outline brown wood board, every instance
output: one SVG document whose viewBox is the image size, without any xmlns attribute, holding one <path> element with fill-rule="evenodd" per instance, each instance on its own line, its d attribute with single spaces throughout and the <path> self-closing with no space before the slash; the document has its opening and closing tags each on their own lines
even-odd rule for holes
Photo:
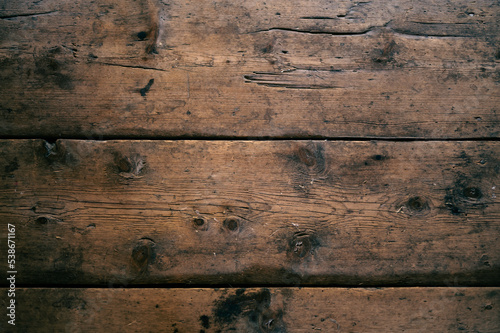
<svg viewBox="0 0 500 333">
<path fill-rule="evenodd" d="M 499 36 L 500 8 L 497 1 L 365 1 L 303 0 L 285 4 L 281 1 L 166 1 L 144 0 L 132 1 L 102 0 L 97 2 L 81 1 L 6 1 L 0 9 L 0 137 L 135 138 L 189 137 L 194 138 L 251 138 L 264 137 L 287 138 L 498 138 L 500 97 L 498 64 L 500 60 Z"/>
<path fill-rule="evenodd" d="M 156 284 L 243 285 L 438 285 L 495 286 L 500 275 L 500 217 L 498 193 L 500 142 L 272 141 L 96 141 L 61 140 L 52 143 L 41 140 L 4 140 L 0 142 L 1 201 L 0 214 L 3 227 L 10 223 L 16 225 L 16 244 L 20 285 L 118 285 L 123 286 Z M 6 240 L 7 228 L 1 227 L 0 238 Z M 6 261 L 6 251 L 0 251 L 0 262 Z"/>
<path fill-rule="evenodd" d="M 384 288 L 380 289 L 306 288 L 201 289 L 23 289 L 17 291 L 17 331 L 0 320 L 0 328 L 4 328 L 3 332 L 198 332 L 206 333 L 217 332 L 401 332 L 500 332 L 500 288 L 473 288 L 455 287 L 450 288 Z M 1 298 L 0 303 L 5 309 L 5 298 Z"/>
</svg>

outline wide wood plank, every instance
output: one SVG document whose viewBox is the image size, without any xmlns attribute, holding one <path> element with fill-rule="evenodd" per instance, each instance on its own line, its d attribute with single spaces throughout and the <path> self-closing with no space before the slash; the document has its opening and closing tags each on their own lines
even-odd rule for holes
<svg viewBox="0 0 500 333">
<path fill-rule="evenodd" d="M 500 332 L 500 288 L 394 288 L 372 289 L 313 288 L 205 289 L 158 289 L 20 289 L 16 295 L 16 328 L 7 324 L 5 317 L 0 323 L 3 332 L 201 332 L 332 332 L 461 332 Z M 7 305 L 6 297 L 1 297 L 0 303 L 4 309 Z"/>
<path fill-rule="evenodd" d="M 23 285 L 136 285 L 166 283 L 219 285 L 223 284 L 312 285 L 497 285 L 500 274 L 500 214 L 498 192 L 500 142 L 270 141 L 92 141 L 62 140 L 52 143 L 41 140 L 2 140 L 0 144 L 0 201 L 1 241 L 7 238 L 7 223 L 15 225 L 18 280 Z M 0 251 L 0 262 L 6 261 L 7 251 Z"/>
<path fill-rule="evenodd" d="M 11 137 L 131 138 L 136 137 L 279 137 L 312 138 L 356 137 L 475 138 L 499 137 L 498 106 L 500 102 L 498 62 L 500 58 L 499 39 L 500 6 L 495 0 L 469 1 L 354 1 L 300 0 L 288 5 L 280 1 L 173 1 L 147 0 L 129 1 L 107 0 L 93 1 L 23 1 L 0 2 L 0 136 Z"/>
</svg>

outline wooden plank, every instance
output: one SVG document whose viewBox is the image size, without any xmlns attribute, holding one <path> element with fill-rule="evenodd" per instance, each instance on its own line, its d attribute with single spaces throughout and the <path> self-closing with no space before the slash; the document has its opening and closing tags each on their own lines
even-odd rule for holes
<svg viewBox="0 0 500 333">
<path fill-rule="evenodd" d="M 41 140 L 2 140 L 0 144 L 0 170 L 2 174 L 0 190 L 0 240 L 6 240 L 8 223 L 15 224 L 19 278 L 21 285 L 138 285 L 164 283 L 219 285 L 223 284 L 248 285 L 255 283 L 263 285 L 445 285 L 495 286 L 500 275 L 500 214 L 498 192 L 500 142 L 280 141 L 92 141 L 62 140 L 52 143 Z M 0 262 L 6 261 L 6 251 L 0 251 Z"/>
<path fill-rule="evenodd" d="M 20 289 L 16 295 L 16 330 L 7 324 L 5 318 L 0 323 L 3 332 L 100 332 L 104 331 L 137 332 L 334 332 L 453 332 L 459 331 L 474 332 L 500 332 L 500 288 L 393 288 L 371 289 L 315 288 L 226 289 L 161 289 Z M 7 297 L 2 297 L 0 303 L 5 310 Z"/>
<path fill-rule="evenodd" d="M 97 2 L 79 1 L 24 1 L 6 1 L 0 10 L 0 93 L 0 135 L 14 137 L 72 137 L 76 138 L 189 137 L 275 137 L 314 138 L 339 137 L 495 138 L 499 136 L 498 106 L 500 101 L 498 62 L 500 58 L 498 43 L 500 15 L 499 3 L 493 0 L 444 2 L 429 0 L 416 2 L 394 0 L 355 2 L 351 1 L 301 0 L 289 5 L 279 1 L 205 1 L 199 2 L 147 0 L 133 1 L 101 0 Z"/>
</svg>

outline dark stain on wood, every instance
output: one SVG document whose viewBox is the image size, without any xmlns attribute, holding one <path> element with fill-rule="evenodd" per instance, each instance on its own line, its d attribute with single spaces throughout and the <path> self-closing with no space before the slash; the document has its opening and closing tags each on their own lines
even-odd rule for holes
<svg viewBox="0 0 500 333">
<path fill-rule="evenodd" d="M 61 47 L 56 47 L 49 50 L 44 54 L 36 58 L 35 63 L 35 73 L 42 77 L 44 82 L 51 82 L 55 83 L 58 87 L 64 90 L 73 90 L 74 88 L 73 80 L 68 74 L 64 74 L 63 71 L 67 71 L 65 63 L 61 60 L 56 59 L 56 55 L 61 53 Z"/>
<path fill-rule="evenodd" d="M 154 83 L 154 79 L 150 79 L 146 86 L 143 88 L 141 88 L 139 92 L 140 92 L 141 96 L 146 97 L 146 95 L 149 91 Z"/>
<path fill-rule="evenodd" d="M 15 159 L 5 166 L 4 171 L 6 174 L 10 174 L 19 169 L 19 165 L 17 157 Z"/>
<path fill-rule="evenodd" d="M 271 309 L 271 293 L 267 288 L 256 292 L 248 292 L 244 289 L 237 289 L 235 294 L 223 297 L 214 303 L 214 320 L 219 327 L 228 330 L 233 330 L 236 323 L 241 319 L 245 319 L 246 332 L 287 332 L 282 318 L 283 314 L 282 309 L 275 310 Z"/>
<path fill-rule="evenodd" d="M 203 328 L 208 329 L 210 328 L 210 317 L 206 315 L 202 315 L 201 317 L 200 315 L 200 321 Z"/>
<path fill-rule="evenodd" d="M 372 59 L 375 63 L 382 64 L 386 64 L 393 61 L 393 57 L 396 52 L 397 48 L 397 43 L 393 40 L 389 42 L 388 42 L 383 49 L 375 49 L 373 53 L 374 53 Z"/>
<path fill-rule="evenodd" d="M 85 310 L 87 307 L 87 300 L 83 299 L 80 291 L 69 291 L 65 293 L 56 301 L 52 303 L 52 306 L 56 308 L 63 308 L 71 310 Z"/>
<path fill-rule="evenodd" d="M 256 49 L 260 52 L 264 54 L 268 54 L 272 52 L 274 47 L 273 44 L 273 42 L 265 42 L 264 44 L 260 45 L 256 45 Z"/>
<path fill-rule="evenodd" d="M 72 283 L 73 280 L 80 279 L 84 274 L 82 269 L 82 265 L 84 260 L 84 249 L 80 248 L 76 248 L 71 246 L 64 247 L 66 248 L 59 249 L 58 257 L 54 259 L 53 264 L 54 269 L 53 273 L 58 277 L 53 280 L 61 283 Z"/>
</svg>

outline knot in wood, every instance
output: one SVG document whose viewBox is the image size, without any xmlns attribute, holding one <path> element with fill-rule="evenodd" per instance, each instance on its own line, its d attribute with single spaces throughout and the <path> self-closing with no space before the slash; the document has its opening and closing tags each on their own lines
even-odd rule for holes
<svg viewBox="0 0 500 333">
<path fill-rule="evenodd" d="M 155 250 L 155 242 L 149 239 L 141 239 L 135 247 L 133 248 L 131 256 L 132 261 L 134 268 L 140 273 L 144 273 L 147 269 L 148 265 L 154 263 L 156 257 Z"/>
<path fill-rule="evenodd" d="M 310 234 L 306 232 L 298 232 L 294 234 L 289 243 L 289 250 L 292 255 L 296 257 L 301 258 L 308 256 L 312 252 L 316 242 Z"/>
<path fill-rule="evenodd" d="M 411 213 L 421 213 L 426 211 L 429 210 L 429 205 L 426 199 L 422 197 L 418 196 L 413 196 L 415 197 L 412 197 L 407 201 L 406 206 Z"/>
<path fill-rule="evenodd" d="M 209 230 L 208 229 L 208 221 L 204 220 L 206 219 L 202 217 L 195 217 L 192 222 L 193 226 L 196 230 L 203 231 Z"/>
<path fill-rule="evenodd" d="M 463 191 L 463 195 L 467 198 L 476 200 L 481 199 L 482 195 L 482 191 L 477 187 L 465 187 Z"/>
<path fill-rule="evenodd" d="M 238 232 L 240 228 L 240 224 L 241 224 L 239 219 L 235 217 L 228 217 L 230 218 L 226 218 L 223 223 L 224 228 L 232 232 Z"/>
<path fill-rule="evenodd" d="M 299 147 L 297 153 L 297 154 L 299 158 L 305 165 L 309 166 L 313 166 L 316 164 L 316 160 L 315 155 L 311 150 L 306 147 Z"/>
</svg>

